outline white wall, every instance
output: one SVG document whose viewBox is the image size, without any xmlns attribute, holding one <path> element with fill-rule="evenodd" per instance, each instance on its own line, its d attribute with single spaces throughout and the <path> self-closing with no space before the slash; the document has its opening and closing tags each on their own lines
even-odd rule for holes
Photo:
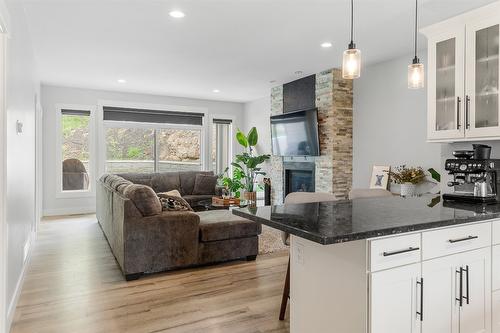
<svg viewBox="0 0 500 333">
<path fill-rule="evenodd" d="M 20 1 L 8 1 L 7 4 L 10 15 L 10 37 L 7 43 L 7 94 L 6 98 L 7 106 L 7 211 L 8 243 L 7 278 L 7 291 L 8 321 L 12 317 L 25 266 L 24 249 L 25 244 L 31 240 L 35 226 L 35 96 L 39 88 L 35 74 L 35 64 L 33 51 L 22 4 Z M 20 135 L 16 133 L 16 120 L 23 122 L 23 131 Z"/>
<path fill-rule="evenodd" d="M 244 105 L 244 127 L 240 129 L 246 133 L 253 127 L 256 127 L 259 135 L 259 140 L 256 149 L 259 154 L 271 154 L 271 139 L 270 116 L 271 105 L 270 104 L 270 96 L 265 97 L 254 101 L 249 102 Z"/>
<path fill-rule="evenodd" d="M 243 127 L 244 108 L 242 103 L 236 103 L 174 97 L 117 92 L 42 85 L 41 92 L 41 97 L 44 114 L 43 127 L 44 131 L 43 142 L 44 151 L 43 156 L 43 177 L 44 181 L 43 200 L 44 215 L 53 215 L 73 213 L 91 212 L 95 211 L 95 196 L 80 198 L 56 198 L 56 179 L 59 175 L 56 154 L 56 135 L 60 134 L 55 132 L 56 116 L 56 104 L 76 104 L 97 106 L 100 100 L 110 101 L 151 104 L 171 106 L 181 106 L 206 108 L 209 114 L 234 116 L 234 128 Z M 97 142 L 98 148 L 104 148 L 104 142 Z"/>
<path fill-rule="evenodd" d="M 386 165 L 397 166 L 403 164 L 414 166 L 421 166 L 425 169 L 432 167 L 437 169 L 441 168 L 441 144 L 426 143 L 427 108 L 426 101 L 426 89 L 414 90 L 407 89 L 407 67 L 411 60 L 412 55 L 406 57 L 364 67 L 361 78 L 356 80 L 354 84 L 353 139 L 353 188 L 366 188 L 369 184 L 372 165 Z M 426 64 L 426 57 L 422 56 L 421 60 Z"/>
<path fill-rule="evenodd" d="M 270 95 L 260 99 L 245 103 L 244 110 L 244 127 L 240 129 L 246 133 L 253 127 L 256 127 L 259 137 L 258 143 L 256 147 L 256 152 L 259 154 L 272 154 L 271 143 L 271 129 L 270 125 L 271 103 Z M 271 162 L 267 161 L 261 165 L 262 171 L 267 173 L 265 177 L 270 175 Z M 259 176 L 259 180 L 263 176 Z"/>
</svg>

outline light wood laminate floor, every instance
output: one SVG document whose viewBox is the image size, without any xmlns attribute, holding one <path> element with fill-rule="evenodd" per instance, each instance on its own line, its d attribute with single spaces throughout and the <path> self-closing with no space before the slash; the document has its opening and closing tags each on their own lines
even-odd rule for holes
<svg viewBox="0 0 500 333">
<path fill-rule="evenodd" d="M 44 332 L 56 333 L 133 332 L 206 332 L 229 333 L 288 332 L 288 321 L 280 322 L 278 316 L 282 289 L 287 266 L 288 254 L 283 252 L 258 257 L 254 262 L 239 261 L 226 264 L 159 274 L 144 277 L 136 281 L 125 282 L 94 216 L 87 215 L 45 220 L 41 225 L 12 326 L 11 333 Z"/>
</svg>

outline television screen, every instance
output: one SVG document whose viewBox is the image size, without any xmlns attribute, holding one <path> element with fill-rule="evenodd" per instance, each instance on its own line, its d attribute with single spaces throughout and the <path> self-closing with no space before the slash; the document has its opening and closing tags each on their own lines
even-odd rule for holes
<svg viewBox="0 0 500 333">
<path fill-rule="evenodd" d="M 319 156 L 318 126 L 317 117 L 317 109 L 310 110 L 300 111 L 282 114 L 271 117 L 271 125 L 272 149 L 273 155 L 282 156 Z"/>
</svg>

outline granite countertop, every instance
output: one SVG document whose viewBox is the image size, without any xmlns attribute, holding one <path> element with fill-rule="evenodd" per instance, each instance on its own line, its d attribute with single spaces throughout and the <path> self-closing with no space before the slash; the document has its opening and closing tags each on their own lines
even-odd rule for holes
<svg viewBox="0 0 500 333">
<path fill-rule="evenodd" d="M 429 196 L 410 198 L 395 197 L 369 198 L 331 202 L 283 205 L 252 208 L 234 209 L 233 214 L 261 223 L 282 231 L 325 245 L 395 234 L 492 219 L 500 217 L 500 204 L 488 205 L 457 203 L 443 202 L 440 196 Z"/>
</svg>

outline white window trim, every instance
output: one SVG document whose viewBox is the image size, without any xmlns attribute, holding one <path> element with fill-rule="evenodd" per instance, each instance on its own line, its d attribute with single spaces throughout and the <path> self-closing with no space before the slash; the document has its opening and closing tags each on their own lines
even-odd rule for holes
<svg viewBox="0 0 500 333">
<path fill-rule="evenodd" d="M 96 164 L 96 156 L 95 152 L 96 140 L 95 121 L 96 108 L 95 106 L 74 104 L 56 104 L 57 117 L 56 118 L 56 162 L 58 166 L 55 171 L 56 173 L 56 198 L 78 198 L 91 197 L 95 196 Z M 89 190 L 64 191 L 62 189 L 62 123 L 62 109 L 77 110 L 83 110 L 90 111 L 89 128 L 89 177 Z"/>
<path fill-rule="evenodd" d="M 210 114 L 209 119 L 208 142 L 211 144 L 208 150 L 208 154 L 207 158 L 209 163 L 209 170 L 215 171 L 212 166 L 211 159 L 211 152 L 213 148 L 212 146 L 213 142 L 212 132 L 213 120 L 216 119 L 231 120 L 230 133 L 231 142 L 229 155 L 232 161 L 234 158 L 236 150 L 234 137 L 235 137 L 235 129 L 236 117 L 232 115 L 224 114 Z M 233 168 L 230 162 L 229 165 L 229 174 L 232 175 Z"/>
<path fill-rule="evenodd" d="M 209 130 L 207 130 L 207 120 L 210 116 L 207 108 L 203 107 L 172 105 L 130 102 L 107 100 L 98 100 L 96 116 L 97 122 L 97 143 L 103 143 L 98 145 L 97 154 L 98 158 L 97 171 L 98 180 L 106 171 L 106 140 L 105 129 L 113 124 L 121 124 L 121 126 L 135 127 L 161 129 L 192 129 L 201 130 L 201 162 L 202 170 L 211 170 L 209 154 Z M 202 125 L 163 124 L 153 123 L 122 122 L 116 121 L 104 121 L 103 112 L 104 106 L 129 108 L 146 109 L 165 111 L 188 112 L 195 112 L 203 114 Z"/>
</svg>

